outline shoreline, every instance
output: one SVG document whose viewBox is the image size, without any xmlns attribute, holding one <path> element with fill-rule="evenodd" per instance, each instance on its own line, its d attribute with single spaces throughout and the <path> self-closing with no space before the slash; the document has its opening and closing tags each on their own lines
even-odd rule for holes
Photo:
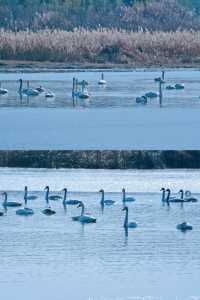
<svg viewBox="0 0 200 300">
<path fill-rule="evenodd" d="M 2 73 L 4 72 L 23 71 L 29 72 L 34 70 L 39 72 L 46 71 L 64 71 L 62 72 L 83 71 L 87 70 L 94 71 L 102 70 L 109 71 L 130 71 L 138 69 L 160 70 L 161 69 L 200 69 L 200 62 L 198 63 L 194 62 L 189 64 L 178 63 L 162 64 L 143 64 L 135 63 L 129 64 L 107 63 L 108 62 L 102 63 L 77 63 L 79 64 L 71 63 L 71 64 L 63 62 L 37 61 L 28 61 L 6 60 L 0 60 L 0 72 Z"/>
</svg>

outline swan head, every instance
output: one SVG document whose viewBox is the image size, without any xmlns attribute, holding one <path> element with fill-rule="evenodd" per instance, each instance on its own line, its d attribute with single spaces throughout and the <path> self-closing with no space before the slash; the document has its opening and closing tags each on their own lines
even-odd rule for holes
<svg viewBox="0 0 200 300">
<path fill-rule="evenodd" d="M 161 188 L 160 192 L 161 191 L 165 191 L 165 188 Z"/>
<path fill-rule="evenodd" d="M 7 196 L 7 192 L 2 192 L 1 195 L 3 196 Z"/>
<path fill-rule="evenodd" d="M 84 205 L 82 201 L 81 200 L 77 207 L 78 208 L 85 206 Z"/>
<path fill-rule="evenodd" d="M 26 193 L 28 191 L 28 187 L 26 185 L 24 190 L 25 190 Z"/>
<path fill-rule="evenodd" d="M 124 189 L 123 187 L 122 192 L 125 193 L 125 188 Z"/>
<path fill-rule="evenodd" d="M 64 188 L 62 191 L 66 193 L 67 193 L 67 188 Z"/>
<path fill-rule="evenodd" d="M 128 211 L 128 207 L 126 206 L 121 210 L 124 211 Z"/>
<path fill-rule="evenodd" d="M 182 189 L 178 192 L 180 193 L 184 193 L 183 189 Z"/>
<path fill-rule="evenodd" d="M 104 190 L 102 189 L 98 191 L 100 192 L 98 193 L 104 193 Z"/>
<path fill-rule="evenodd" d="M 46 191 L 49 191 L 49 186 L 47 186 L 43 189 Z"/>
</svg>

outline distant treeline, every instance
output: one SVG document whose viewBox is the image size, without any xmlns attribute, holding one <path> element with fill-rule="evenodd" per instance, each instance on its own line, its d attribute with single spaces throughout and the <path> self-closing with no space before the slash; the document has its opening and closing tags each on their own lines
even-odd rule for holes
<svg viewBox="0 0 200 300">
<path fill-rule="evenodd" d="M 55 29 L 72 30 L 78 27 L 83 27 L 89 29 L 95 29 L 99 27 L 114 28 L 138 31 L 152 30 L 171 31 L 186 29 L 200 29 L 200 0 L 0 0 L 0 28 L 7 30 L 17 31 L 30 29 L 28 30 Z"/>
<path fill-rule="evenodd" d="M 200 151 L 0 151 L 0 167 L 29 168 L 74 168 L 97 169 L 162 169 L 167 168 L 171 169 L 176 168 L 187 168 L 200 169 Z"/>
</svg>

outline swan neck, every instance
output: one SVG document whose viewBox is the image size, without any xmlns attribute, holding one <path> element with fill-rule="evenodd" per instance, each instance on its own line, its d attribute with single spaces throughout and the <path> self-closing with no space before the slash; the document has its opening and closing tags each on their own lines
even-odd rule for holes
<svg viewBox="0 0 200 300">
<path fill-rule="evenodd" d="M 85 211 L 85 208 L 83 203 L 82 205 L 81 216 L 83 216 Z"/>
<path fill-rule="evenodd" d="M 162 193 L 162 202 L 166 201 L 165 200 L 165 190 L 163 190 Z"/>
<path fill-rule="evenodd" d="M 101 202 L 102 203 L 104 203 L 104 191 L 100 192 L 102 193 Z"/>
<path fill-rule="evenodd" d="M 65 188 L 64 193 L 64 197 L 63 202 L 65 202 L 67 198 L 67 190 Z"/>
<path fill-rule="evenodd" d="M 46 192 L 45 199 L 47 204 L 49 204 L 49 189 L 47 189 Z"/>
<path fill-rule="evenodd" d="M 125 202 L 126 194 L 124 190 L 123 191 L 123 202 Z"/>
<path fill-rule="evenodd" d="M 125 218 L 124 223 L 124 227 L 127 228 L 128 226 L 128 209 L 126 209 Z"/>
</svg>

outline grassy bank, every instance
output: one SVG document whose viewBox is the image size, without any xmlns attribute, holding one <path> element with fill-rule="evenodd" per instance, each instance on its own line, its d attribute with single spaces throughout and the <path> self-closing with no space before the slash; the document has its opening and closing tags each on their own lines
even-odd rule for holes
<svg viewBox="0 0 200 300">
<path fill-rule="evenodd" d="M 1 66 L 5 66 L 6 61 L 13 61 L 17 66 L 17 60 L 21 66 L 25 61 L 27 66 L 37 62 L 38 66 L 42 61 L 47 65 L 57 64 L 68 67 L 81 65 L 90 66 L 98 66 L 103 67 L 108 64 L 111 67 L 115 65 L 120 66 L 177 66 L 188 66 L 200 64 L 200 31 L 190 31 L 163 33 L 165 32 L 156 32 L 152 33 L 148 32 L 130 32 L 114 30 L 101 29 L 92 31 L 80 29 L 72 32 L 57 30 L 54 31 L 46 30 L 35 32 L 10 32 L 0 31 L 0 52 Z"/>
<path fill-rule="evenodd" d="M 97 169 L 163 169 L 167 168 L 172 169 L 186 168 L 195 169 L 200 168 L 200 151 L 99 151 L 94 151 L 0 151 L 0 167 L 10 167 L 33 168 L 74 168 Z"/>
</svg>

